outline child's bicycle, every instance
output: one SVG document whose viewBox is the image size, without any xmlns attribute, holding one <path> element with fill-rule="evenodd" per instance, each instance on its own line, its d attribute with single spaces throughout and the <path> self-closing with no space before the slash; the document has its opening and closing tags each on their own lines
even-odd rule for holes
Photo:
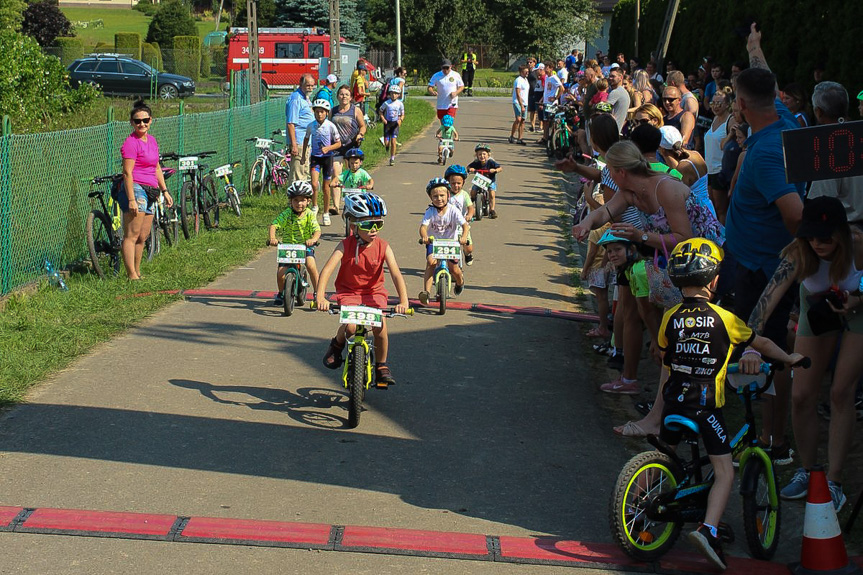
<svg viewBox="0 0 863 575">
<path fill-rule="evenodd" d="M 357 188 L 347 188 L 339 184 L 333 186 L 333 188 L 341 188 L 341 212 L 345 227 L 345 237 L 350 237 L 350 221 L 347 214 L 344 209 L 344 199 L 347 195 L 355 193 L 361 193 L 366 191 L 365 189 Z"/>
<path fill-rule="evenodd" d="M 439 307 L 439 315 L 444 315 L 446 311 L 446 301 L 452 292 L 452 275 L 449 269 L 448 263 L 450 260 L 455 261 L 457 265 L 461 265 L 462 257 L 462 247 L 458 240 L 435 239 L 433 236 L 428 236 L 432 243 L 432 257 L 438 261 L 434 271 L 433 280 L 434 282 L 433 287 Z"/>
<path fill-rule="evenodd" d="M 342 378 L 344 386 L 349 391 L 348 420 L 348 427 L 355 429 L 359 424 L 365 393 L 374 383 L 374 374 L 375 354 L 373 332 L 369 328 L 381 326 L 383 318 L 413 315 L 413 309 L 408 309 L 406 314 L 395 313 L 395 308 L 379 309 L 362 306 L 341 306 L 337 304 L 330 304 L 329 314 L 340 314 L 340 323 L 356 325 L 355 335 L 347 338 L 347 358 L 344 364 Z"/>
<path fill-rule="evenodd" d="M 554 157 L 557 159 L 562 159 L 570 152 L 572 145 L 572 133 L 568 123 L 572 121 L 572 107 L 554 106 L 553 108 L 549 107 L 547 109 L 553 116 L 552 125 L 547 143 L 547 153 L 549 157 Z"/>
<path fill-rule="evenodd" d="M 280 187 L 286 184 L 289 174 L 289 166 L 290 158 L 287 153 L 271 149 L 274 144 L 282 145 L 282 142 L 271 139 L 253 137 L 245 140 L 247 142 L 255 142 L 255 148 L 259 150 L 259 154 L 255 160 L 249 172 L 249 177 L 247 191 L 249 195 L 255 194 L 262 195 L 266 194 L 271 195 L 273 185 Z M 280 135 L 282 130 L 275 130 L 272 135 Z"/>
<path fill-rule="evenodd" d="M 478 221 L 490 214 L 490 189 L 492 181 L 488 176 L 490 170 L 477 169 L 471 182 L 471 195 L 475 197 L 475 202 L 476 206 L 474 218 Z"/>
<path fill-rule="evenodd" d="M 225 197 L 225 201 L 230 208 L 237 217 L 241 216 L 240 196 L 232 181 L 231 176 L 233 169 L 241 164 L 241 162 L 233 162 L 216 168 L 212 172 L 214 178 L 221 180 Z"/>
<path fill-rule="evenodd" d="M 440 139 L 439 148 L 440 146 L 440 156 L 442 165 L 446 165 L 449 158 L 451 158 L 454 154 L 454 139 Z"/>
<path fill-rule="evenodd" d="M 291 316 L 295 305 L 300 308 L 304 305 L 309 284 L 305 261 L 307 254 L 307 246 L 303 244 L 292 244 L 278 243 L 277 262 L 281 264 L 287 264 L 285 275 L 284 291 L 281 295 L 283 299 L 284 312 L 286 316 Z"/>
<path fill-rule="evenodd" d="M 609 514 L 613 538 L 626 554 L 637 560 L 649 562 L 659 560 L 674 544 L 684 523 L 703 521 L 714 476 L 708 456 L 701 456 L 698 446 L 699 427 L 697 423 L 680 415 L 673 414 L 665 417 L 665 425 L 670 429 L 683 431 L 683 441 L 691 446 L 691 458 L 685 461 L 667 444 L 651 433 L 646 440 L 657 449 L 636 455 L 622 469 L 612 492 Z M 745 424 L 731 440 L 732 453 L 739 458 L 740 492 L 743 498 L 743 522 L 750 554 L 755 558 L 769 560 L 774 554 L 778 545 L 780 528 L 780 501 L 773 463 L 767 453 L 759 446 L 751 400 L 770 388 L 776 370 L 783 368 L 782 364 L 762 364 L 762 374 L 754 376 L 736 375 L 746 381 L 735 390 L 745 406 Z M 734 534 L 727 525 L 721 524 L 719 530 L 721 540 L 734 541 Z M 795 365 L 805 368 L 812 364 L 808 357 Z M 737 363 L 728 366 L 728 374 L 738 373 Z"/>
<path fill-rule="evenodd" d="M 90 211 L 87 217 L 85 230 L 88 249 L 93 268 L 97 275 L 102 279 L 118 274 L 121 266 L 122 216 L 118 203 L 113 199 L 110 188 L 118 186 L 118 193 L 125 193 L 119 186 L 123 186 L 123 177 L 121 173 L 93 178 L 89 182 L 90 189 L 88 193 L 88 198 L 93 199 L 98 198 L 101 209 L 95 208 Z"/>
</svg>

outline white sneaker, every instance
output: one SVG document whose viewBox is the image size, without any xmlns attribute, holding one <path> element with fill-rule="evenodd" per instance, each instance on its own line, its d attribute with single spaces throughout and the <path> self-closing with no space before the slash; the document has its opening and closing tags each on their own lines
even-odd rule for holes
<svg viewBox="0 0 863 575">
<path fill-rule="evenodd" d="M 386 147 L 386 142 L 385 144 L 384 138 L 382 135 L 379 139 L 380 144 L 384 147 Z"/>
<path fill-rule="evenodd" d="M 315 217 L 317 217 L 319 210 L 318 206 L 314 206 L 312 209 L 312 211 Z"/>
<path fill-rule="evenodd" d="M 326 226 L 330 226 L 331 224 L 331 218 L 329 214 L 330 213 L 325 212 L 323 215 L 322 220 L 322 225 Z"/>
</svg>

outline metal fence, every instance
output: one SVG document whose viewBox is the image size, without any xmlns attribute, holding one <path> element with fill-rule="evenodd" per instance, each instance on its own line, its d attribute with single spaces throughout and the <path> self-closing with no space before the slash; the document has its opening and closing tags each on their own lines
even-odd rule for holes
<svg viewBox="0 0 863 575">
<path fill-rule="evenodd" d="M 88 254 L 84 230 L 86 217 L 91 208 L 91 200 L 87 197 L 89 179 L 121 171 L 120 147 L 131 130 L 127 121 L 117 121 L 82 129 L 36 134 L 12 134 L 9 119 L 4 118 L 0 147 L 0 296 L 39 277 L 47 259 L 59 268 L 83 260 Z M 235 180 L 239 183 L 256 156 L 256 149 L 243 140 L 252 137 L 266 137 L 274 130 L 284 127 L 286 98 L 274 98 L 252 106 L 238 107 L 220 111 L 155 119 L 152 130 L 161 151 L 188 154 L 208 150 L 217 150 L 218 154 L 209 164 L 214 167 L 232 161 L 242 161 L 245 169 L 236 171 Z M 181 179 L 176 176 L 167 181 L 169 188 L 177 193 Z"/>
</svg>

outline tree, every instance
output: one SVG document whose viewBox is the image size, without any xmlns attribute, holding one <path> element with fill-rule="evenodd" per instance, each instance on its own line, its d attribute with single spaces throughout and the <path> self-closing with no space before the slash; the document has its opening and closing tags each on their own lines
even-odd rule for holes
<svg viewBox="0 0 863 575">
<path fill-rule="evenodd" d="M 27 6 L 25 0 L 0 0 L 0 30 L 5 30 L 10 29 L 14 31 L 20 31 L 21 24 L 23 20 L 23 12 Z"/>
<path fill-rule="evenodd" d="M 194 20 L 190 14 L 189 9 L 178 0 L 169 0 L 161 5 L 149 25 L 146 42 L 155 42 L 162 46 L 173 46 L 173 37 L 178 36 L 197 36 L 197 28 Z"/>
<path fill-rule="evenodd" d="M 317 27 L 329 30 L 329 0 L 275 0 L 276 11 L 275 22 L 278 26 L 302 28 L 311 27 Z M 361 45 L 365 44 L 366 35 L 363 29 L 363 22 L 365 18 L 365 13 L 358 5 L 357 0 L 340 0 L 340 23 L 341 35 L 350 41 Z"/>
<path fill-rule="evenodd" d="M 489 9 L 496 14 L 506 14 L 506 18 L 500 20 L 500 32 L 502 37 L 506 38 L 509 51 L 515 53 L 527 53 L 555 57 L 570 50 L 577 39 L 590 40 L 597 36 L 601 24 L 594 0 L 489 0 Z"/>
<path fill-rule="evenodd" d="M 29 5 L 23 13 L 23 20 L 21 29 L 23 33 L 36 39 L 40 46 L 53 46 L 55 39 L 59 36 L 74 36 L 71 23 L 68 19 L 60 10 L 58 5 L 50 0 L 43 1 Z"/>
<path fill-rule="evenodd" d="M 276 12 L 276 5 L 274 0 L 258 0 L 257 5 L 257 19 L 259 28 L 270 27 L 275 24 Z M 232 25 L 239 27 L 247 27 L 247 20 L 245 2 L 240 1 L 238 4 L 239 9 L 236 16 L 236 23 Z"/>
</svg>

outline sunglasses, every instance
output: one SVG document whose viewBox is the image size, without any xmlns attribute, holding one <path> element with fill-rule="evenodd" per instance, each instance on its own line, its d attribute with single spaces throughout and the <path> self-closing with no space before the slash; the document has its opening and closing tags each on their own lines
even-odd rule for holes
<svg viewBox="0 0 863 575">
<path fill-rule="evenodd" d="M 383 228 L 384 222 L 383 220 L 367 220 L 355 222 L 358 229 L 366 232 L 377 231 Z"/>
<path fill-rule="evenodd" d="M 636 118 L 630 121 L 631 124 L 636 127 L 645 124 L 647 124 L 651 121 L 648 119 L 643 119 L 645 118 L 640 119 Z"/>
<path fill-rule="evenodd" d="M 678 100 L 680 98 L 671 98 L 666 97 L 662 98 L 662 101 L 666 103 L 672 103 Z"/>
<path fill-rule="evenodd" d="M 132 119 L 132 122 L 136 125 L 144 124 L 147 125 L 149 124 L 152 118 L 148 117 L 146 118 L 136 118 Z"/>
</svg>

